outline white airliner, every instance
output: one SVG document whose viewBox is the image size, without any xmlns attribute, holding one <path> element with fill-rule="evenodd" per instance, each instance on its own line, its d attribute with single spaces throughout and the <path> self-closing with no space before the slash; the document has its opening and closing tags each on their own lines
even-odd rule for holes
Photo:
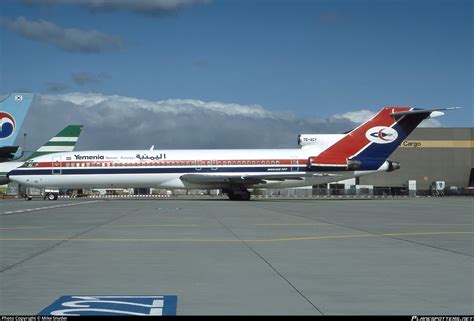
<svg viewBox="0 0 474 321">
<path fill-rule="evenodd" d="M 245 149 L 203 150 L 134 150 L 112 151 L 102 150 L 58 153 L 36 157 L 8 174 L 10 179 L 24 185 L 54 189 L 67 188 L 150 187 L 172 189 L 201 189 L 205 188 L 220 189 L 232 200 L 250 200 L 249 189 L 284 188 L 316 185 L 383 171 L 392 171 L 400 168 L 399 163 L 387 159 L 400 144 L 424 119 L 443 115 L 440 111 L 452 108 L 426 110 L 403 107 L 387 107 L 382 109 L 368 121 L 346 134 L 330 135 L 299 135 L 300 149 Z"/>
</svg>

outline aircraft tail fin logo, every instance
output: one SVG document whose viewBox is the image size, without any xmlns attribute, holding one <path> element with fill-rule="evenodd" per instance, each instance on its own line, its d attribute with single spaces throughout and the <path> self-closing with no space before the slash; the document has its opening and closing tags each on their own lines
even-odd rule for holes
<svg viewBox="0 0 474 321">
<path fill-rule="evenodd" d="M 15 130 L 16 127 L 15 120 L 9 113 L 5 112 L 0 112 L 0 139 L 5 139 L 12 135 Z"/>
<path fill-rule="evenodd" d="M 78 140 L 83 127 L 82 125 L 69 125 L 62 130 L 48 141 L 47 143 L 42 146 L 28 158 L 28 160 L 36 157 L 48 154 L 59 152 L 64 152 L 73 151 Z"/>
<path fill-rule="evenodd" d="M 370 128 L 366 133 L 366 138 L 370 141 L 374 143 L 381 144 L 385 144 L 390 143 L 394 141 L 398 138 L 398 132 L 394 129 L 390 127 L 382 126 L 378 126 L 376 127 Z"/>
<path fill-rule="evenodd" d="M 19 131 L 32 102 L 33 94 L 29 93 L 13 93 L 0 100 L 0 147 L 13 145 Z"/>
</svg>

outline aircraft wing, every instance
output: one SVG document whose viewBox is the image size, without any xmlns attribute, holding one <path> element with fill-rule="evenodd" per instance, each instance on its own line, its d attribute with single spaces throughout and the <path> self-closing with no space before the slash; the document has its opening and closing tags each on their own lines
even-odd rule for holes
<svg viewBox="0 0 474 321">
<path fill-rule="evenodd" d="M 274 182 L 279 181 L 294 181 L 303 180 L 307 178 L 319 177 L 338 176 L 337 174 L 327 173 L 279 173 L 257 174 L 243 174 L 239 175 L 223 174 L 216 174 L 201 173 L 197 174 L 184 174 L 179 178 L 184 182 L 193 184 L 212 185 L 249 185 L 264 184 L 270 181 Z"/>
</svg>

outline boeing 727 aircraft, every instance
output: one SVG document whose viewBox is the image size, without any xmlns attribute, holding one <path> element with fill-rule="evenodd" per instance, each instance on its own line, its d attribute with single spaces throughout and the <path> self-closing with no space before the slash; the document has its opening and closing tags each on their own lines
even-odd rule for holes
<svg viewBox="0 0 474 321">
<path fill-rule="evenodd" d="M 426 118 L 440 116 L 445 109 L 425 110 L 406 107 L 387 107 L 382 109 L 368 121 L 346 134 L 334 135 L 300 135 L 299 139 L 301 148 L 295 149 L 249 149 L 217 150 L 139 150 L 109 151 L 105 150 L 59 153 L 36 157 L 9 173 L 9 178 L 13 181 L 30 186 L 58 189 L 63 188 L 153 187 L 171 189 L 222 189 L 231 200 L 250 200 L 249 189 L 282 188 L 298 187 L 316 185 L 383 171 L 392 171 L 400 168 L 400 163 L 387 159 L 406 137 Z"/>
<path fill-rule="evenodd" d="M 22 149 L 18 146 L 13 145 L 26 115 L 30 107 L 34 95 L 30 93 L 13 93 L 0 100 L 0 162 L 8 161 L 18 159 L 23 155 Z"/>
</svg>

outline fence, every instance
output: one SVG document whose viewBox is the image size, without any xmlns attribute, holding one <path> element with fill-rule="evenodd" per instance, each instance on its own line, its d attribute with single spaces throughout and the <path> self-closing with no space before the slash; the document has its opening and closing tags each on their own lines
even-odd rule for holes
<svg viewBox="0 0 474 321">
<path fill-rule="evenodd" d="M 251 191 L 254 198 L 260 198 L 360 198 L 378 198 L 401 197 L 443 197 L 466 196 L 474 196 L 474 189 L 460 189 L 454 190 L 450 189 L 438 190 L 418 190 L 414 193 L 403 188 L 383 187 L 376 187 L 372 188 L 360 188 L 342 189 L 338 188 L 334 189 L 330 188 L 296 189 L 263 189 Z M 227 197 L 217 190 L 213 190 L 215 193 L 209 193 L 209 190 L 203 190 L 200 194 L 194 190 L 188 194 L 185 190 L 169 191 L 168 193 L 150 194 L 141 194 L 137 195 L 129 194 L 110 194 L 104 195 L 88 193 L 78 195 L 65 190 L 61 190 L 59 196 L 63 198 L 74 198 L 78 197 L 91 198 L 151 198 L 196 198 Z M 0 198 L 8 198 L 22 196 L 25 194 L 4 194 L 0 193 Z M 29 196 L 38 197 L 43 197 L 45 193 L 33 193 Z"/>
</svg>

